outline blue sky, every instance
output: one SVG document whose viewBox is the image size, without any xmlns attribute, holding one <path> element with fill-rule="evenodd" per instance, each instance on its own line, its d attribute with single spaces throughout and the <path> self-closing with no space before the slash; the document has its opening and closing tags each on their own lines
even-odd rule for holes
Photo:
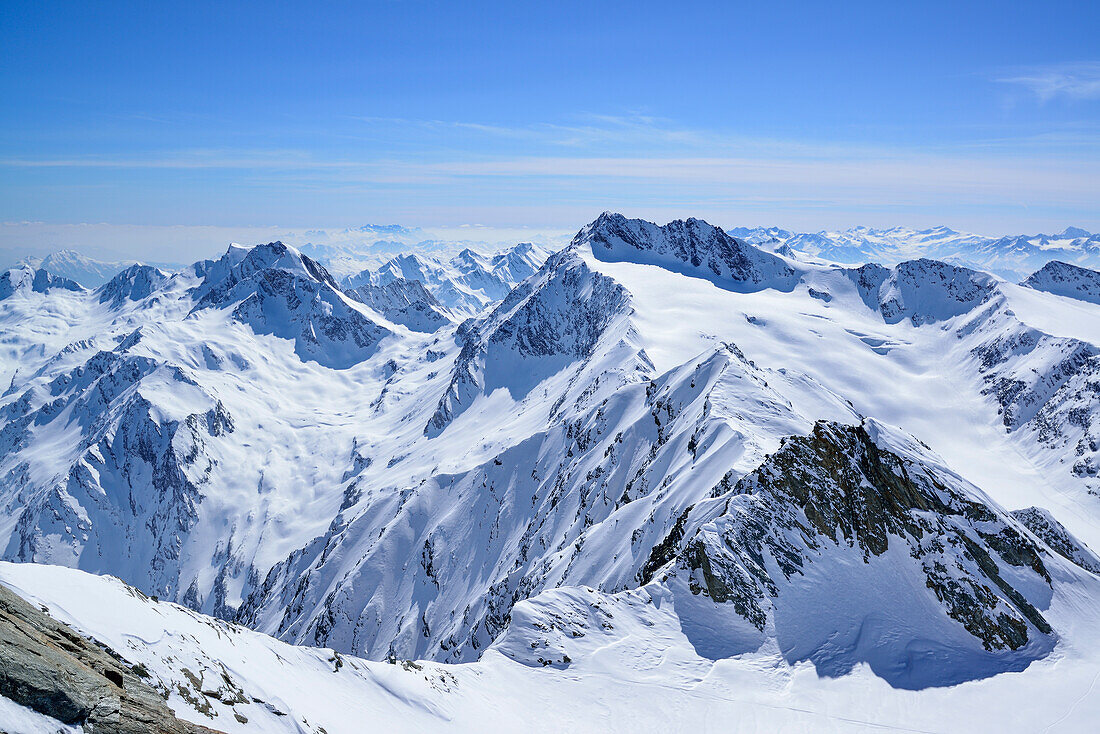
<svg viewBox="0 0 1100 734">
<path fill-rule="evenodd" d="M 695 214 L 729 225 L 777 224 L 800 230 L 868 224 L 947 225 L 992 234 L 1062 229 L 1067 223 L 1100 230 L 1100 4 L 1087 2 L 763 3 L 433 3 L 406 1 L 340 3 L 50 3 L 2 1 L 0 15 L 0 221 L 150 225 L 334 227 L 382 221 L 427 226 L 475 224 L 575 229 L 606 208 L 661 220 Z"/>
</svg>

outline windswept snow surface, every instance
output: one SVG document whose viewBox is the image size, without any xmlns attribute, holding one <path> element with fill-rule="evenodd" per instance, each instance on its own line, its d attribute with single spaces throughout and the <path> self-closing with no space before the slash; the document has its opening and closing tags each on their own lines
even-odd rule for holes
<svg viewBox="0 0 1100 734">
<path fill-rule="evenodd" d="M 409 255 L 340 283 L 313 259 L 282 243 L 238 248 L 173 274 L 135 265 L 94 291 L 23 268 L 0 282 L 0 505 L 2 557 L 114 575 L 143 592 L 194 610 L 145 601 L 112 581 L 79 581 L 150 622 L 147 645 L 190 646 L 191 664 L 216 670 L 218 660 L 290 717 L 241 709 L 248 720 L 338 731 L 374 709 L 414 729 L 449 720 L 459 728 L 499 715 L 505 728 L 620 728 L 717 727 L 734 720 L 765 730 L 900 728 L 921 731 L 1069 728 L 1095 714 L 1097 580 L 1089 567 L 1100 533 L 1100 306 L 930 258 L 850 268 L 811 261 L 779 246 L 761 248 L 699 220 L 654 224 L 605 213 L 552 256 L 524 246 L 496 258 L 463 252 L 447 263 Z M 3 579 L 67 612 L 72 623 L 120 650 L 146 651 L 117 622 L 50 590 L 49 580 L 91 578 L 23 564 L 4 567 Z M 421 668 L 357 660 L 332 673 L 337 656 L 283 643 L 333 648 L 344 658 L 432 660 Z M 150 663 L 171 691 L 184 674 L 163 650 Z M 241 648 L 207 647 L 208 628 Z M 1024 711 L 1024 690 L 1052 701 Z M 238 721 L 212 701 L 223 730 Z M 197 646 L 174 626 L 202 629 Z M 201 612 L 257 631 L 201 620 Z"/>
<path fill-rule="evenodd" d="M 150 683 L 167 691 L 169 704 L 179 717 L 228 732 L 361 732 L 365 728 L 394 731 L 577 731 L 581 732 L 710 731 L 959 732 L 1090 731 L 1100 711 L 1100 699 L 1091 688 L 1100 671 L 1096 631 L 1100 615 L 1083 590 L 1056 598 L 1049 613 L 1053 624 L 1071 643 L 1020 673 L 1008 673 L 951 687 L 914 691 L 892 688 L 862 664 L 843 677 L 820 677 L 811 663 L 789 665 L 776 648 L 717 662 L 698 655 L 680 627 L 674 598 L 642 589 L 607 597 L 584 587 L 550 591 L 517 607 L 512 626 L 523 631 L 553 615 L 568 625 L 593 620 L 584 637 L 562 636 L 574 662 L 565 668 L 527 664 L 532 648 L 522 632 L 492 648 L 476 664 L 446 665 L 426 661 L 389 663 L 365 660 L 326 649 L 290 646 L 266 636 L 141 594 L 116 580 L 52 566 L 0 563 L 0 581 L 31 601 L 44 605 L 53 617 L 102 642 L 151 674 Z M 8 711 L 14 704 L 0 702 L 0 725 L 33 720 L 29 713 Z"/>
</svg>

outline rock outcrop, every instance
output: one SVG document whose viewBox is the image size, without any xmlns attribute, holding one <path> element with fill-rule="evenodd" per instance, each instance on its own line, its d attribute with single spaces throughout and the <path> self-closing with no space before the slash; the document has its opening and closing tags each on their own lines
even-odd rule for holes
<svg viewBox="0 0 1100 734">
<path fill-rule="evenodd" d="M 1100 272 L 1056 260 L 1053 260 L 1021 282 L 1021 285 L 1034 289 L 1095 304 L 1100 304 Z"/>
<path fill-rule="evenodd" d="M 91 734 L 203 734 L 213 730 L 177 718 L 157 691 L 141 679 L 147 674 L 141 667 L 131 667 L 112 651 L 84 638 L 70 628 L 37 609 L 4 586 L 0 586 L 0 694 L 23 706 L 67 724 L 83 726 Z"/>
</svg>

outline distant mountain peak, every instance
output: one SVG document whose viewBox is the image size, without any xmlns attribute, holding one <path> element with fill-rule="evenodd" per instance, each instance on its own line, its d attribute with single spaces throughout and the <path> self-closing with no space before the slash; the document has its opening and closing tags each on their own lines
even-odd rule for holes
<svg viewBox="0 0 1100 734">
<path fill-rule="evenodd" d="M 140 264 L 134 264 L 120 272 L 109 281 L 98 289 L 100 302 L 118 305 L 128 300 L 137 301 L 147 297 L 167 282 L 169 275 L 158 268 L 152 266 Z"/>
<path fill-rule="evenodd" d="M 270 334 L 293 341 L 300 357 L 337 369 L 347 368 L 369 357 L 376 350 L 378 342 L 391 332 L 363 313 L 355 301 L 343 293 L 332 277 L 321 265 L 291 246 L 278 241 L 247 248 L 232 244 L 223 257 L 206 269 L 204 281 L 192 291 L 196 302 L 192 314 L 210 308 L 233 308 L 232 318 L 249 325 L 258 334 Z"/>
<path fill-rule="evenodd" d="M 1087 302 L 1100 304 L 1100 272 L 1056 260 L 1052 260 L 1021 283 L 1025 287 Z"/>
<path fill-rule="evenodd" d="M 52 274 L 45 269 L 21 266 L 0 273 L 0 300 L 7 298 L 17 292 L 40 293 L 44 294 L 56 289 L 81 292 L 86 290 L 82 285 L 72 280 Z"/>
<path fill-rule="evenodd" d="M 767 286 L 787 291 L 794 283 L 795 273 L 783 260 L 730 235 L 720 228 L 701 219 L 674 220 L 662 226 L 640 219 L 628 219 L 621 215 L 606 213 L 581 229 L 574 238 L 571 247 L 590 247 L 595 258 L 607 262 L 623 261 L 656 266 L 696 277 L 706 278 L 727 289 L 753 291 Z"/>
<path fill-rule="evenodd" d="M 1074 238 L 1089 237 L 1092 233 L 1082 228 L 1072 226 L 1068 226 L 1059 234 L 1065 238 Z"/>
</svg>

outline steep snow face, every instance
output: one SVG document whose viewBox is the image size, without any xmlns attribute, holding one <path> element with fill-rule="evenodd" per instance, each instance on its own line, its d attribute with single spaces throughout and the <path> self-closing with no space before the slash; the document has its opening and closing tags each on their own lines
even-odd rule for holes
<svg viewBox="0 0 1100 734">
<path fill-rule="evenodd" d="M 391 333 L 341 292 L 329 274 L 318 264 L 288 246 L 275 242 L 246 250 L 237 246 L 207 268 L 203 281 L 194 291 L 195 311 L 209 308 L 232 309 L 232 318 L 247 324 L 258 334 L 270 334 L 295 341 L 295 351 L 304 359 L 310 359 L 334 368 L 346 368 L 371 356 L 382 339 Z"/>
<path fill-rule="evenodd" d="M 177 596 L 183 539 L 197 520 L 197 504 L 213 467 L 205 449 L 207 440 L 233 430 L 232 421 L 222 404 L 196 383 L 185 371 L 130 352 L 141 338 L 139 331 L 113 351 L 96 353 L 89 361 L 41 386 L 32 387 L 3 407 L 4 426 L 0 436 L 0 461 L 10 467 L 4 480 L 5 518 L 16 520 L 3 555 L 14 560 L 64 564 L 123 575 L 150 590 L 172 597 Z M 52 445 L 65 453 L 44 457 L 36 449 Z M 173 410 L 166 410 L 160 397 L 169 394 Z"/>
<path fill-rule="evenodd" d="M 393 655 L 457 661 L 474 660 L 503 630 L 514 603 L 541 590 L 571 583 L 615 591 L 637 585 L 652 550 L 672 529 L 689 506 L 749 470 L 787 433 L 809 429 L 810 419 L 792 409 L 788 397 L 811 393 L 837 417 L 853 417 L 848 407 L 813 384 L 790 375 L 762 373 L 731 348 L 722 348 L 652 381 L 628 382 L 611 370 L 583 383 L 580 394 L 564 379 L 540 403 L 515 406 L 514 411 L 537 411 L 544 422 L 547 401 L 559 413 L 550 426 L 468 471 L 451 475 L 437 474 L 415 485 L 379 492 L 365 474 L 350 484 L 341 513 L 323 539 L 274 570 L 246 603 L 241 619 L 251 626 L 300 643 L 328 645 L 377 658 Z M 477 402 L 460 419 L 465 430 L 495 414 Z M 434 441 L 446 440 L 458 423 Z M 400 561 L 400 573 L 386 571 Z"/>
<path fill-rule="evenodd" d="M 463 324 L 456 336 L 462 346 L 448 388 L 426 429 L 427 436 L 439 435 L 479 394 L 490 394 L 503 387 L 514 400 L 520 400 L 546 379 L 572 371 L 570 382 L 585 389 L 607 369 L 624 373 L 624 380 L 639 379 L 629 374 L 644 371 L 649 361 L 637 348 L 635 334 L 629 322 L 631 308 L 629 294 L 615 282 L 592 271 L 569 249 L 552 257 L 538 273 L 518 287 L 486 317 Z M 591 360 L 598 353 L 604 359 L 608 350 L 616 351 L 621 364 L 610 366 L 603 359 Z M 582 379 L 577 368 L 587 373 Z"/>
<path fill-rule="evenodd" d="M 995 400 L 1003 426 L 1049 475 L 1071 478 L 1071 484 L 1094 495 L 1100 495 L 1100 347 L 1085 340 L 1050 335 L 1020 322 L 1015 312 L 1001 307 L 991 312 L 976 312 L 962 323 L 958 333 L 961 342 L 970 348 L 972 360 L 983 380 L 983 393 Z"/>
<path fill-rule="evenodd" d="M 0 323 L 3 337 L 0 341 L 0 382 L 13 388 L 19 374 L 31 374 L 74 341 L 68 338 L 75 324 L 87 317 L 86 290 L 74 282 L 53 276 L 45 271 L 23 268 L 0 272 Z"/>
<path fill-rule="evenodd" d="M 444 326 L 452 323 L 456 320 L 455 316 L 426 289 L 420 281 L 398 278 L 381 285 L 365 283 L 351 290 L 345 291 L 347 295 L 365 304 L 395 323 L 401 324 L 414 331 L 433 332 Z"/>
<path fill-rule="evenodd" d="M 1012 511 L 1011 515 L 1052 550 L 1078 566 L 1096 574 L 1100 574 L 1100 558 L 1093 551 L 1067 531 L 1065 527 L 1054 518 L 1049 511 L 1037 506 Z"/>
<path fill-rule="evenodd" d="M 969 269 L 931 260 L 922 260 L 904 262 L 889 270 L 878 265 L 867 265 L 849 272 L 868 306 L 879 311 L 886 323 L 896 323 L 906 317 L 916 326 L 950 319 L 970 311 L 995 296 L 995 282 L 993 278 Z"/>
<path fill-rule="evenodd" d="M 1021 282 L 1023 286 L 1100 305 L 1100 272 L 1053 260 Z"/>
<path fill-rule="evenodd" d="M 722 287 L 741 292 L 749 292 L 766 288 L 790 290 L 796 281 L 795 271 L 780 258 L 761 251 L 728 235 L 719 228 L 697 219 L 677 220 L 662 227 L 637 219 L 629 220 L 621 215 L 605 213 L 592 223 L 583 228 L 574 239 L 571 248 L 587 247 L 596 259 L 607 262 L 628 262 L 658 266 L 672 271 L 709 279 Z"/>
<path fill-rule="evenodd" d="M 148 297 L 165 287 L 169 277 L 167 273 L 151 266 L 136 264 L 115 275 L 111 280 L 96 290 L 100 302 L 117 306 L 121 305 L 126 301 L 139 301 Z"/>
<path fill-rule="evenodd" d="M 521 243 L 510 249 L 492 256 L 489 262 L 489 270 L 497 276 L 514 285 L 527 278 L 545 262 L 549 254 L 547 251 L 531 243 Z"/>
</svg>

